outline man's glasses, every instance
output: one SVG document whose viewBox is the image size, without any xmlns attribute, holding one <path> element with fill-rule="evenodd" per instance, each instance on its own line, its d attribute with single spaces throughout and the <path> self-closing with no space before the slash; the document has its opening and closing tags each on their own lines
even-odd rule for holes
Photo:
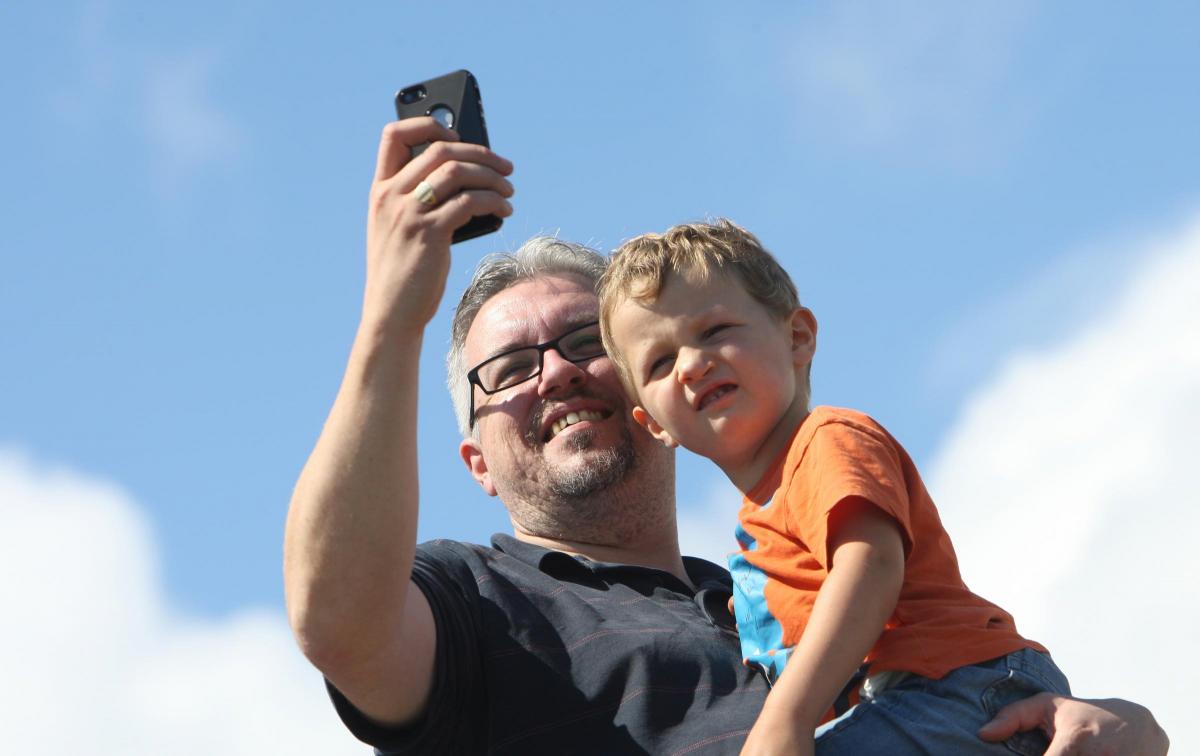
<svg viewBox="0 0 1200 756">
<path fill-rule="evenodd" d="M 605 355 L 601 339 L 599 322 L 595 321 L 573 329 L 545 343 L 517 348 L 494 356 L 482 362 L 467 373 L 467 379 L 470 385 L 477 386 L 486 394 L 490 395 L 537 377 L 542 371 L 545 352 L 552 349 L 558 352 L 564 359 L 577 364 Z M 470 393 L 469 423 L 472 429 L 475 421 L 474 389 Z"/>
</svg>

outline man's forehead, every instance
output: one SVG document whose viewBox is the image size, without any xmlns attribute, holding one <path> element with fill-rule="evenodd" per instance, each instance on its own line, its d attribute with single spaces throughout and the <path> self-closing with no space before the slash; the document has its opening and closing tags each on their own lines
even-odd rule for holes
<svg viewBox="0 0 1200 756">
<path fill-rule="evenodd" d="M 471 325 L 467 338 L 467 351 L 473 356 L 485 356 L 502 352 L 508 349 L 549 340 L 574 327 L 595 321 L 598 317 L 598 300 L 590 284 L 576 277 L 554 276 L 523 281 L 496 294 L 482 306 Z"/>
</svg>

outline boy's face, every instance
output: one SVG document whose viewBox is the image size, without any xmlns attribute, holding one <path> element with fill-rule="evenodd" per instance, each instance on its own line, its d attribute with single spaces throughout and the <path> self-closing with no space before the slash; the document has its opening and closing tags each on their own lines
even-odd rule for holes
<svg viewBox="0 0 1200 756">
<path fill-rule="evenodd" d="M 614 345 L 628 367 L 639 405 L 633 416 L 666 445 L 679 444 L 718 463 L 733 478 L 737 470 L 753 464 L 763 450 L 774 455 L 774 436 L 782 432 L 786 437 L 807 412 L 804 380 L 815 346 L 815 323 L 810 312 L 802 307 L 786 319 L 775 316 L 746 292 L 735 276 L 718 273 L 701 283 L 677 274 L 669 274 L 655 302 L 620 301 L 614 309 L 609 324 Z"/>
</svg>

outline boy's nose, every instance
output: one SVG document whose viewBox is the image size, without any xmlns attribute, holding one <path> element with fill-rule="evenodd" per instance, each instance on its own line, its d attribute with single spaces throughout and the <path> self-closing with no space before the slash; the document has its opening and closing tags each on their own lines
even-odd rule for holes
<svg viewBox="0 0 1200 756">
<path fill-rule="evenodd" d="M 680 383 L 687 384 L 702 378 L 712 367 L 711 359 L 701 350 L 689 348 L 682 348 L 677 355 L 677 377 Z"/>
</svg>

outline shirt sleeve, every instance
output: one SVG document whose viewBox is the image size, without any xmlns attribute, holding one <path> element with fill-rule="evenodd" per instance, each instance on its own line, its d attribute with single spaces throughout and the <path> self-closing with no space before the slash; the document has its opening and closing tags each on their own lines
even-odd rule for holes
<svg viewBox="0 0 1200 756">
<path fill-rule="evenodd" d="M 441 753 L 474 753 L 484 751 L 483 734 L 477 724 L 485 721 L 480 646 L 480 619 L 475 577 L 466 564 L 450 548 L 425 543 L 419 546 L 411 578 L 429 601 L 436 627 L 436 653 L 433 684 L 427 709 L 420 720 L 406 727 L 387 727 L 370 720 L 327 680 L 326 685 L 338 715 L 354 736 L 373 747 L 379 756 L 393 756 Z M 394 684 L 403 686 L 407 681 L 397 679 Z"/>
<path fill-rule="evenodd" d="M 829 421 L 817 429 L 792 474 L 787 488 L 788 526 L 794 536 L 807 545 L 814 557 L 825 567 L 829 565 L 827 549 L 829 515 L 837 505 L 851 497 L 864 499 L 890 515 L 900 528 L 906 554 L 911 547 L 912 539 L 908 490 L 899 453 L 890 438 L 880 429 L 845 421 Z"/>
</svg>

